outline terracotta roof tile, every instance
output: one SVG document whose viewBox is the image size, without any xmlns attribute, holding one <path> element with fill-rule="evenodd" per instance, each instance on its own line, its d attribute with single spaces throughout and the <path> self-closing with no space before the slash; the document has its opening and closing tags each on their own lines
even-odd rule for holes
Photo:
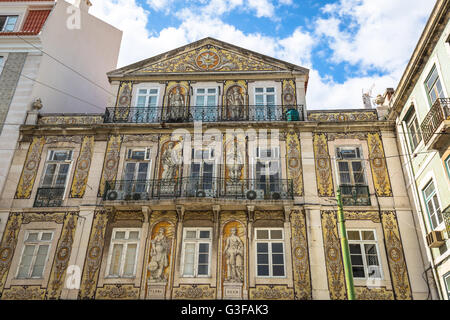
<svg viewBox="0 0 450 320">
<path fill-rule="evenodd" d="M 0 36 L 21 35 L 38 35 L 46 21 L 47 18 L 52 10 L 29 10 L 28 14 L 21 30 L 17 32 L 0 32 Z M 35 1 L 44 1 L 42 0 L 32 0 Z M 9 1 L 7 0 L 0 0 L 0 1 Z"/>
</svg>

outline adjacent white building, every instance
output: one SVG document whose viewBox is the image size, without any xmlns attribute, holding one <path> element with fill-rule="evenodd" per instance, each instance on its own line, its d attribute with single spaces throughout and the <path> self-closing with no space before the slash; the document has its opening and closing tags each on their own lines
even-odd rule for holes
<svg viewBox="0 0 450 320">
<path fill-rule="evenodd" d="M 91 3 L 87 0 L 76 0 L 74 5 L 61 0 L 54 1 L 36 0 L 0 0 L 0 193 L 3 189 L 5 180 L 19 136 L 19 126 L 25 123 L 28 111 L 33 109 L 32 105 L 39 98 L 42 104 L 41 113 L 103 113 L 109 102 L 113 98 L 106 72 L 116 69 L 122 35 L 121 31 L 88 13 Z M 30 117 L 36 116 L 38 112 L 31 112 Z"/>
</svg>

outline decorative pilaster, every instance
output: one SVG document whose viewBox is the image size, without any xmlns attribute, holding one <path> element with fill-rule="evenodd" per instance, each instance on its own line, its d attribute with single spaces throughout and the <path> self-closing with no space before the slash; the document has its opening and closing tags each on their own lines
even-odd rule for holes
<svg viewBox="0 0 450 320">
<path fill-rule="evenodd" d="M 412 300 L 412 294 L 409 279 L 407 267 L 404 255 L 402 243 L 400 237 L 400 233 L 395 211 L 384 211 L 381 215 L 381 220 L 383 228 L 385 244 L 387 253 L 389 266 L 394 293 L 397 300 Z"/>
<path fill-rule="evenodd" d="M 325 258 L 327 274 L 328 284 L 330 296 L 332 300 L 343 300 L 347 299 L 344 270 L 342 259 L 340 241 L 339 242 L 337 223 L 337 216 L 335 211 L 322 211 L 321 214 L 323 238 L 324 244 Z"/>
<path fill-rule="evenodd" d="M 308 248 L 305 212 L 303 210 L 293 209 L 290 214 L 291 228 L 291 236 L 293 256 L 294 282 L 295 299 L 302 300 L 312 300 L 312 291 L 310 273 L 310 269 Z"/>
<path fill-rule="evenodd" d="M 32 143 L 30 144 L 25 162 L 19 182 L 16 192 L 15 197 L 17 199 L 29 199 L 33 188 L 37 172 L 39 167 L 41 156 L 42 150 L 45 143 L 45 137 L 34 137 Z"/>
<path fill-rule="evenodd" d="M 379 133 L 368 133 L 369 162 L 371 166 L 374 185 L 376 191 L 378 196 L 383 197 L 391 197 L 393 196 L 386 162 L 385 155 L 380 135 Z"/>
<path fill-rule="evenodd" d="M 286 140 L 286 149 L 287 173 L 288 179 L 292 179 L 293 187 L 293 192 L 295 196 L 303 196 L 303 176 L 301 155 L 301 151 L 300 142 L 297 133 L 292 130 L 287 133 Z"/>
<path fill-rule="evenodd" d="M 119 135 L 113 135 L 109 137 L 109 138 L 106 150 L 101 179 L 98 193 L 98 197 L 103 197 L 106 187 L 106 182 L 110 182 L 115 180 L 116 178 L 120 156 L 120 152 L 122 137 Z"/>
<path fill-rule="evenodd" d="M 75 169 L 74 176 L 71 188 L 70 194 L 71 198 L 82 198 L 84 195 L 87 183 L 90 166 L 93 153 L 94 141 L 94 136 L 84 136 L 80 152 Z"/>
<path fill-rule="evenodd" d="M 130 111 L 130 109 L 132 94 L 133 83 L 130 81 L 124 81 L 126 82 L 121 82 L 120 85 L 117 97 L 116 104 L 115 113 L 114 115 L 115 119 L 120 120 L 122 119 L 125 120 L 127 119 Z"/>
<path fill-rule="evenodd" d="M 104 244 L 105 240 L 104 238 L 108 220 L 106 211 L 102 210 L 100 211 L 96 211 L 93 222 L 85 261 L 79 294 L 79 299 L 94 299 L 98 279 L 98 275 L 101 263 Z"/>
<path fill-rule="evenodd" d="M 316 175 L 318 191 L 318 195 L 321 197 L 330 197 L 334 196 L 334 189 L 332 175 L 331 163 L 328 148 L 327 138 L 326 134 L 322 133 L 315 133 L 313 140 L 314 153 L 316 169 Z"/>
</svg>

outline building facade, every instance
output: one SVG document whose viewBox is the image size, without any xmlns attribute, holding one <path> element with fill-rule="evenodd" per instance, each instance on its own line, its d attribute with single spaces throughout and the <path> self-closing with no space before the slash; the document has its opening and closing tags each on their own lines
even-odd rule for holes
<svg viewBox="0 0 450 320">
<path fill-rule="evenodd" d="M 19 147 L 15 154 L 5 189 L 0 200 L 2 231 L 0 247 L 0 299 L 325 299 L 347 299 L 337 217 L 336 191 L 342 192 L 357 299 L 426 299 L 430 296 L 413 215 L 404 181 L 393 121 L 379 120 L 375 109 L 307 111 L 305 98 L 309 74 L 307 69 L 228 44 L 211 38 L 207 38 L 107 74 L 118 99 L 102 115 L 40 115 L 35 123 L 22 126 Z"/>
<path fill-rule="evenodd" d="M 31 0 L 27 1 L 0 0 L 0 7 L 0 193 L 3 189 L 19 136 L 19 128 L 24 122 L 28 111 L 33 110 L 49 113 L 56 112 L 60 113 L 85 112 L 102 112 L 109 100 L 115 100 L 105 73 L 116 68 L 121 40 L 123 32 L 87 13 L 91 3 L 87 0 L 78 0 L 75 7 L 62 0 L 56 1 Z"/>
<path fill-rule="evenodd" d="M 396 127 L 399 149 L 402 154 L 402 161 L 408 192 L 417 217 L 417 224 L 421 231 L 424 260 L 428 261 L 427 270 L 430 278 L 434 278 L 437 284 L 437 290 L 441 299 L 450 299 L 450 252 L 449 248 L 450 218 L 450 75 L 450 1 L 437 1 L 433 11 L 393 97 L 389 104 L 390 108 L 388 118 L 396 121 Z"/>
</svg>

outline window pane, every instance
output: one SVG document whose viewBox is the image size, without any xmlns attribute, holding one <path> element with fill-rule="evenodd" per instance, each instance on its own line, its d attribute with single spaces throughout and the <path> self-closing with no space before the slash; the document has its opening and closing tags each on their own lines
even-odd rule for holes
<svg viewBox="0 0 450 320">
<path fill-rule="evenodd" d="M 190 243 L 185 245 L 184 265 L 184 275 L 193 276 L 194 274 L 194 260 L 195 248 L 195 244 Z"/>
<path fill-rule="evenodd" d="M 48 241 L 52 239 L 52 233 L 46 232 L 44 233 L 42 233 L 41 240 L 46 241 Z"/>
<path fill-rule="evenodd" d="M 360 240 L 360 236 L 359 231 L 347 231 L 348 239 L 351 240 Z"/>
<path fill-rule="evenodd" d="M 208 253 L 209 251 L 209 244 L 207 243 L 200 243 L 199 246 L 199 252 L 202 253 Z"/>
<path fill-rule="evenodd" d="M 158 89 L 150 89 L 150 94 L 158 94 Z"/>
<path fill-rule="evenodd" d="M 43 245 L 39 246 L 33 269 L 31 276 L 34 277 L 42 277 L 47 255 L 48 249 L 49 249 L 49 245 Z"/>
<path fill-rule="evenodd" d="M 275 253 L 283 253 L 283 244 L 281 243 L 272 243 L 272 252 Z"/>
<path fill-rule="evenodd" d="M 267 264 L 269 263 L 268 254 L 257 254 L 257 264 Z"/>
<path fill-rule="evenodd" d="M 349 256 L 351 257 L 351 262 L 352 266 L 362 266 L 363 264 L 363 262 L 362 255 L 353 255 Z"/>
<path fill-rule="evenodd" d="M 125 258 L 124 272 L 122 273 L 126 276 L 133 276 L 134 274 L 134 267 L 136 255 L 137 248 L 137 244 L 128 244 L 126 253 Z"/>
<path fill-rule="evenodd" d="M 198 268 L 198 274 L 201 275 L 208 275 L 208 265 L 199 265 Z"/>
<path fill-rule="evenodd" d="M 129 234 L 129 239 L 133 239 L 134 240 L 139 239 L 139 231 L 130 231 Z"/>
<path fill-rule="evenodd" d="M 350 253 L 353 254 L 361 254 L 361 248 L 359 244 L 349 244 Z"/>
<path fill-rule="evenodd" d="M 284 267 L 283 265 L 279 266 L 281 265 L 274 265 L 272 269 L 273 273 L 272 275 L 275 276 L 284 276 Z"/>
<path fill-rule="evenodd" d="M 283 254 L 272 254 L 272 263 L 275 264 L 284 264 L 283 258 Z"/>
<path fill-rule="evenodd" d="M 114 276 L 119 276 L 120 264 L 121 257 L 122 255 L 123 245 L 121 244 L 114 244 L 113 249 L 111 260 L 110 270 L 109 275 Z"/>
<path fill-rule="evenodd" d="M 208 254 L 199 254 L 199 264 L 207 264 L 208 262 Z"/>
<path fill-rule="evenodd" d="M 216 93 L 216 89 L 214 88 L 210 88 L 207 90 L 208 94 L 215 94 Z"/>
<path fill-rule="evenodd" d="M 195 239 L 196 237 L 196 231 L 186 231 L 186 238 L 189 239 Z"/>
<path fill-rule="evenodd" d="M 275 92 L 275 89 L 272 87 L 270 87 L 266 89 L 266 92 Z"/>
<path fill-rule="evenodd" d="M 43 181 L 42 185 L 45 186 L 51 186 L 53 181 L 53 177 L 55 173 L 56 169 L 56 164 L 48 164 L 46 170 Z"/>
<path fill-rule="evenodd" d="M 115 239 L 125 239 L 125 236 L 126 232 L 124 231 L 117 231 L 115 234 Z"/>
<path fill-rule="evenodd" d="M 365 278 L 364 268 L 362 267 L 352 267 L 353 276 L 356 278 Z"/>
<path fill-rule="evenodd" d="M 271 239 L 282 239 L 282 230 L 272 230 L 270 231 L 271 237 Z"/>
<path fill-rule="evenodd" d="M 257 268 L 257 272 L 258 276 L 269 276 L 269 266 L 267 265 L 258 265 Z"/>
<path fill-rule="evenodd" d="M 268 252 L 268 243 L 257 243 L 257 252 L 260 253 L 264 253 Z"/>
<path fill-rule="evenodd" d="M 269 231 L 267 230 L 258 230 L 256 231 L 257 239 L 269 239 Z"/>
<path fill-rule="evenodd" d="M 374 232 L 372 231 L 362 231 L 363 239 L 364 240 L 375 240 Z"/>
<path fill-rule="evenodd" d="M 40 234 L 36 232 L 36 234 L 34 231 L 33 233 L 29 233 L 27 239 L 27 241 L 34 241 L 38 240 L 38 235 Z"/>
<path fill-rule="evenodd" d="M 26 245 L 24 249 L 24 250 L 19 268 L 18 274 L 17 278 L 27 278 L 34 252 L 36 246 L 32 245 Z"/>
<path fill-rule="evenodd" d="M 203 239 L 209 239 L 210 237 L 210 231 L 201 230 L 200 233 L 200 238 Z"/>
<path fill-rule="evenodd" d="M 255 92 L 260 93 L 264 92 L 264 89 L 262 88 L 255 88 Z"/>
</svg>

